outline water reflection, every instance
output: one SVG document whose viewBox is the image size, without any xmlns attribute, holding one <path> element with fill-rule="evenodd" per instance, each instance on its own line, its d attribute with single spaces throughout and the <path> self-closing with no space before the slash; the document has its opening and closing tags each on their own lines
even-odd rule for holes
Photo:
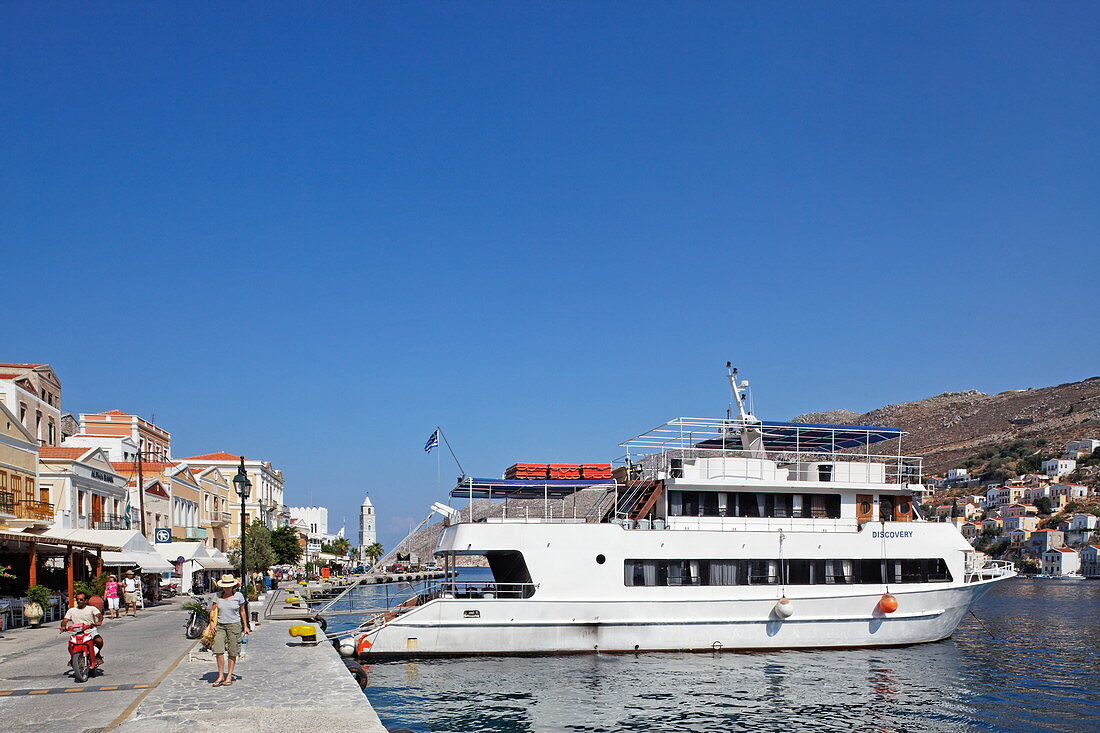
<svg viewBox="0 0 1100 733">
<path fill-rule="evenodd" d="M 1019 580 L 1007 583 L 992 591 L 975 610 L 997 637 L 969 618 L 952 640 L 904 648 L 800 652 L 687 654 L 589 655 L 529 658 L 476 658 L 379 664 L 372 666 L 367 694 L 386 726 L 426 731 L 561 731 L 870 730 L 887 732 L 980 730 L 1003 731 L 1045 730 L 1078 731 L 1100 729 L 1100 670 L 1094 652 L 1100 640 L 1100 582 L 1068 583 Z"/>
</svg>

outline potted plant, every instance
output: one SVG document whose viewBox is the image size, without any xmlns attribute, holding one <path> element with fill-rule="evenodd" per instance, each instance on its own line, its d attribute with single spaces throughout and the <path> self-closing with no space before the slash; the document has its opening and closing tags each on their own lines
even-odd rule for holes
<svg viewBox="0 0 1100 733">
<path fill-rule="evenodd" d="M 24 616 L 32 628 L 38 628 L 45 613 L 44 609 L 50 604 L 50 593 L 49 589 L 42 585 L 38 584 L 28 588 L 25 595 L 24 612 Z"/>
<path fill-rule="evenodd" d="M 88 604 L 102 612 L 105 604 L 101 593 L 97 593 L 96 582 L 78 581 L 74 583 L 74 593 L 81 592 L 85 593 L 88 598 Z"/>
</svg>

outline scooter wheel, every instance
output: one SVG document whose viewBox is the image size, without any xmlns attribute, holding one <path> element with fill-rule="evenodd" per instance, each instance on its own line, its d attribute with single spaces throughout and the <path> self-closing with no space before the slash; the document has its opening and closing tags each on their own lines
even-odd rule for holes
<svg viewBox="0 0 1100 733">
<path fill-rule="evenodd" d="M 90 675 L 90 671 L 87 656 L 83 653 L 74 653 L 71 658 L 71 663 L 75 680 L 81 683 L 86 682 Z"/>
</svg>

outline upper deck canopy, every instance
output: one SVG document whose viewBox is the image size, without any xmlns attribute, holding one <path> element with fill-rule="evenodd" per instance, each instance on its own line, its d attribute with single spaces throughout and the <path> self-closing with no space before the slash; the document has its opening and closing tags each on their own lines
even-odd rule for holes
<svg viewBox="0 0 1100 733">
<path fill-rule="evenodd" d="M 615 479 L 589 479 L 579 480 L 543 479 L 531 480 L 480 478 L 465 477 L 450 493 L 450 497 L 461 498 L 511 499 L 529 499 L 562 498 L 573 494 L 585 488 L 615 486 Z"/>
<path fill-rule="evenodd" d="M 725 448 L 736 450 L 741 448 L 739 431 L 744 427 L 758 427 L 761 431 L 765 450 L 780 452 L 833 452 L 902 437 L 908 433 L 898 428 L 866 426 L 817 424 L 764 421 L 757 423 L 747 423 L 739 419 L 678 418 L 620 444 L 629 449 L 644 452 L 655 450 L 686 448 Z"/>
</svg>

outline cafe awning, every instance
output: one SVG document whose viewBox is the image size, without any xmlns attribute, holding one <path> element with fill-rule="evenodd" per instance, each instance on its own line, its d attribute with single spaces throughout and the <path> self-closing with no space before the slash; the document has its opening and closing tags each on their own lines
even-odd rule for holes
<svg viewBox="0 0 1100 733">
<path fill-rule="evenodd" d="M 214 558 L 201 558 L 201 557 L 194 560 L 196 562 L 205 570 L 232 570 L 235 568 L 232 564 L 225 560 Z"/>
<path fill-rule="evenodd" d="M 120 550 L 120 546 L 106 542 L 93 541 L 87 538 L 71 535 L 72 530 L 64 530 L 41 532 L 19 532 L 18 531 L 0 531 L 0 541 L 27 542 L 36 542 L 42 544 L 61 547 L 70 546 L 77 548 L 89 550 Z"/>
<path fill-rule="evenodd" d="M 104 551 L 103 556 L 103 562 L 105 566 L 116 567 L 138 567 L 142 573 L 155 573 L 170 572 L 174 570 L 173 566 L 155 553 L 139 552 L 126 552 Z"/>
</svg>

